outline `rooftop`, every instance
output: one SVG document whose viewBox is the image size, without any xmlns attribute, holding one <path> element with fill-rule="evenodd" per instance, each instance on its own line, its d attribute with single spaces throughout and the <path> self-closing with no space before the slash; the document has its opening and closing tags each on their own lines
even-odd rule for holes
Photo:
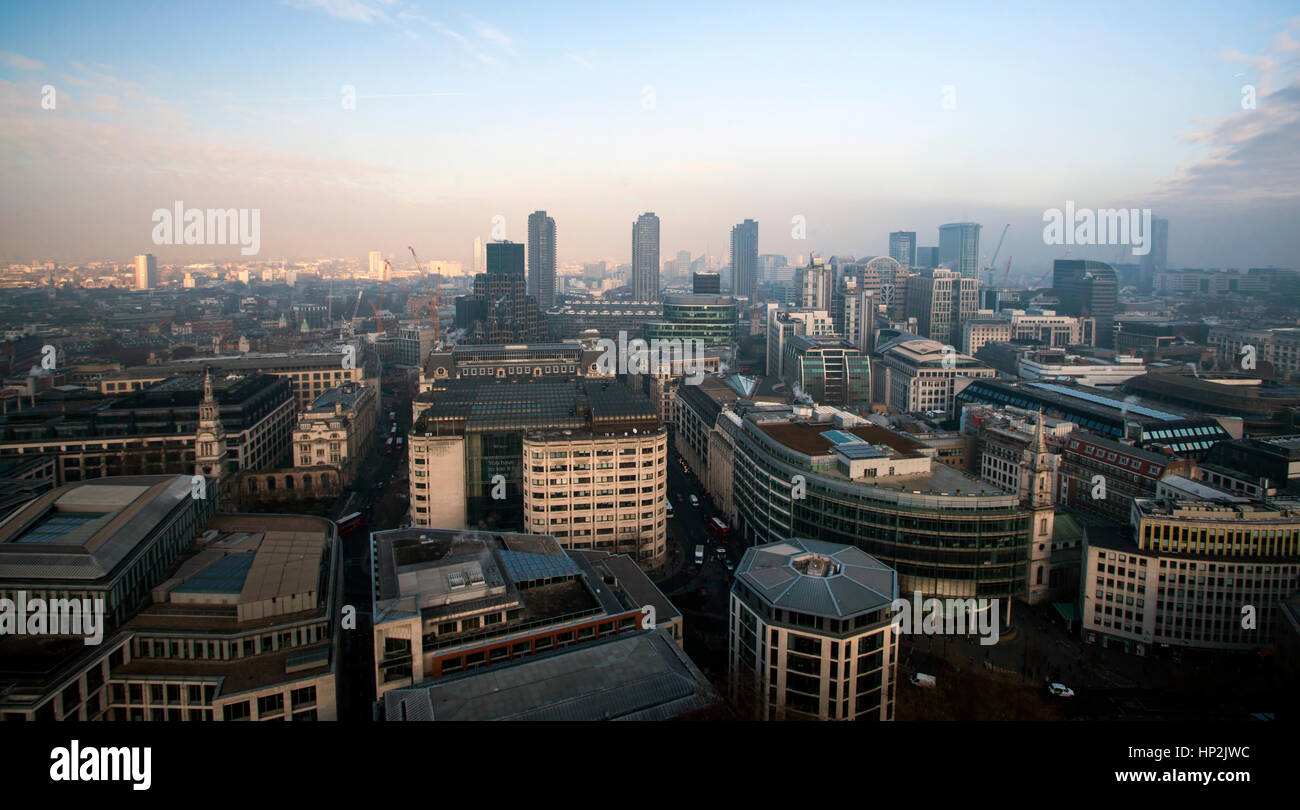
<svg viewBox="0 0 1300 810">
<path fill-rule="evenodd" d="M 547 654 L 440 679 L 428 685 L 390 691 L 385 696 L 385 715 L 387 720 L 530 720 L 575 721 L 598 720 L 666 720 L 711 706 L 719 700 L 707 680 L 663 628 Z"/>
<path fill-rule="evenodd" d="M 856 547 L 800 538 L 793 538 L 787 541 L 766 544 L 747 549 L 736 571 L 736 578 L 772 606 L 800 613 L 843 619 L 887 607 L 897 596 L 897 575 L 895 571 Z"/>
<path fill-rule="evenodd" d="M 900 457 L 914 458 L 922 456 L 921 450 L 924 445 L 902 434 L 874 425 L 855 426 L 832 430 L 834 424 L 826 423 L 765 421 L 756 423 L 757 427 L 769 436 L 787 447 L 809 456 L 830 455 L 845 439 L 832 437 L 836 434 L 847 435 L 872 445 L 885 445 Z"/>
<path fill-rule="evenodd" d="M 159 528 L 170 513 L 192 502 L 190 476 L 140 476 L 102 479 L 66 485 L 41 495 L 0 523 L 0 579 L 96 581 L 107 577 Z"/>
</svg>

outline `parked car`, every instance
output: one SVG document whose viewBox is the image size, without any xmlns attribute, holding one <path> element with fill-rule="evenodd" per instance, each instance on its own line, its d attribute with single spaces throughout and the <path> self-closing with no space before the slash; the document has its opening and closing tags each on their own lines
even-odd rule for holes
<svg viewBox="0 0 1300 810">
<path fill-rule="evenodd" d="M 1048 687 L 1049 693 L 1055 696 L 1062 697 L 1074 697 L 1075 693 L 1072 689 L 1060 683 L 1051 683 Z"/>
<path fill-rule="evenodd" d="M 915 685 L 924 688 L 934 688 L 937 684 L 936 678 L 932 675 L 918 672 L 911 676 L 910 682 Z"/>
<path fill-rule="evenodd" d="M 692 506 L 699 506 L 699 501 L 696 495 L 692 494 L 689 497 L 690 503 L 691 501 Z"/>
</svg>

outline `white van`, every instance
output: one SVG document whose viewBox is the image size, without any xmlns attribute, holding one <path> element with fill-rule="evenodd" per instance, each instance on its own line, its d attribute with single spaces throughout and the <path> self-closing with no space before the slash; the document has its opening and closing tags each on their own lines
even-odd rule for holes
<svg viewBox="0 0 1300 810">
<path fill-rule="evenodd" d="M 703 565 L 705 558 L 705 547 L 702 543 L 695 547 L 695 563 L 698 565 Z"/>
<path fill-rule="evenodd" d="M 917 672 L 910 678 L 910 682 L 918 687 L 927 688 L 932 688 L 936 686 L 937 682 L 935 677 L 928 674 Z"/>
</svg>

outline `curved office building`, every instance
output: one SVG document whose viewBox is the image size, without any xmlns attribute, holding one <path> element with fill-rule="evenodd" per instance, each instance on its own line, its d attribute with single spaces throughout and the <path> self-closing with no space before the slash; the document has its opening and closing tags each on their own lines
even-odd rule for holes
<svg viewBox="0 0 1300 810">
<path fill-rule="evenodd" d="M 737 338 L 737 306 L 734 298 L 727 296 L 699 295 L 666 295 L 663 302 L 663 319 L 645 322 L 643 329 L 644 338 L 665 340 L 678 339 L 703 340 L 706 345 L 732 344 Z"/>
<path fill-rule="evenodd" d="M 738 527 L 748 543 L 762 544 L 794 537 L 809 537 L 832 543 L 853 545 L 898 571 L 900 592 L 920 591 L 927 596 L 1009 598 L 1026 594 L 1032 523 L 1030 510 L 1014 495 L 935 461 L 936 451 L 905 436 L 836 410 L 799 407 L 751 410 L 742 418 L 735 416 L 730 430 L 735 445 L 733 494 Z"/>
</svg>

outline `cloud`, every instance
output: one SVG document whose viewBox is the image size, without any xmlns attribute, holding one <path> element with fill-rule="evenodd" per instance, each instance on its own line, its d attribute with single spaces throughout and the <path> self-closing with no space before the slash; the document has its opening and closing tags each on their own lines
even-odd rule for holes
<svg viewBox="0 0 1300 810">
<path fill-rule="evenodd" d="M 8 51 L 0 51 L 0 61 L 12 68 L 23 70 L 44 70 L 45 66 L 42 62 Z"/>
<path fill-rule="evenodd" d="M 363 2 L 363 0 L 284 0 L 285 5 L 299 9 L 319 11 L 336 18 L 349 21 L 360 22 L 368 24 L 376 20 L 387 22 L 392 22 L 391 18 L 377 6 L 388 4 L 381 2 Z"/>
<path fill-rule="evenodd" d="M 595 64 L 571 51 L 566 54 L 567 59 L 577 64 L 588 71 L 595 71 Z"/>
<path fill-rule="evenodd" d="M 482 39 L 500 48 L 512 56 L 517 56 L 512 39 L 501 31 L 488 23 L 471 18 L 471 25 L 477 35 Z"/>
<path fill-rule="evenodd" d="M 1181 135 L 1184 141 L 1204 146 L 1209 152 L 1204 158 L 1179 169 L 1176 176 L 1160 182 L 1156 197 L 1245 201 L 1261 199 L 1300 200 L 1300 149 L 1296 149 L 1295 130 L 1300 123 L 1300 76 L 1296 75 L 1296 59 L 1280 59 L 1275 54 L 1250 55 L 1227 49 L 1221 55 L 1226 61 L 1250 64 L 1257 71 L 1255 108 L 1204 122 L 1204 128 Z M 1273 47 L 1286 52 L 1300 46 L 1287 31 L 1273 39 Z"/>
<path fill-rule="evenodd" d="M 89 88 L 108 94 L 119 96 L 135 101 L 157 105 L 166 104 L 162 99 L 149 95 L 143 86 L 137 82 L 123 79 L 86 66 L 79 62 L 74 61 L 69 64 L 78 73 L 65 79 L 71 85 Z"/>
</svg>

